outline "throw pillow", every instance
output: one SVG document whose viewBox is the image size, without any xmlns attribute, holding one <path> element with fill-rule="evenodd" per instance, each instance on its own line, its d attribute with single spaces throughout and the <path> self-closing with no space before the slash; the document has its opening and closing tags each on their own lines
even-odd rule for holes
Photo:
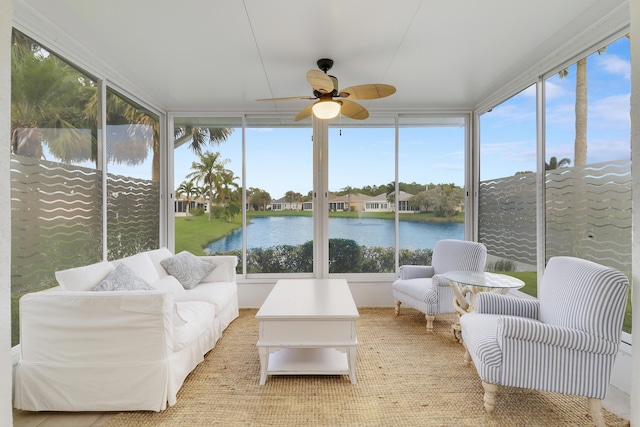
<svg viewBox="0 0 640 427">
<path fill-rule="evenodd" d="M 161 261 L 161 265 L 166 269 L 168 273 L 176 278 L 182 285 L 186 289 L 192 289 L 206 276 L 216 267 L 214 265 L 203 261 L 188 251 L 183 251 L 170 258 L 165 259 Z"/>
<path fill-rule="evenodd" d="M 153 290 L 155 289 L 144 280 L 137 276 L 133 270 L 124 264 L 119 264 L 106 278 L 92 289 L 95 291 L 110 291 L 133 290 Z"/>
</svg>

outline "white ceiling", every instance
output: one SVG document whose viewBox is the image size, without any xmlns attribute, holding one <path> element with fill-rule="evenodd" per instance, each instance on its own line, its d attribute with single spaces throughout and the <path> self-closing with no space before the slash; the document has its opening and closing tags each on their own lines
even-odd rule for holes
<svg viewBox="0 0 640 427">
<path fill-rule="evenodd" d="M 386 83 L 396 86 L 398 92 L 391 97 L 360 102 L 371 111 L 469 110 L 507 83 L 524 73 L 613 10 L 626 4 L 626 0 L 545 0 L 527 1 L 501 0 L 348 0 L 185 0 L 181 1 L 133 0 L 15 0 L 21 15 L 25 4 L 58 28 L 61 35 L 75 40 L 144 94 L 144 98 L 167 111 L 202 112 L 296 112 L 311 101 L 255 102 L 259 98 L 312 95 L 305 76 L 308 69 L 316 69 L 316 59 L 327 57 L 336 61 L 330 74 L 338 77 L 341 87 L 370 83 Z"/>
</svg>

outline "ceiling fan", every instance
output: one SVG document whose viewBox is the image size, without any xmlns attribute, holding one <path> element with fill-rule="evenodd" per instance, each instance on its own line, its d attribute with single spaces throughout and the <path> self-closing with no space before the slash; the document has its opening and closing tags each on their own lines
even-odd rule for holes
<svg viewBox="0 0 640 427">
<path fill-rule="evenodd" d="M 383 84 L 367 84 L 354 86 L 339 90 L 337 78 L 326 73 L 332 68 L 334 61 L 330 59 L 325 58 L 317 60 L 318 70 L 311 70 L 307 72 L 307 79 L 313 90 L 313 96 L 297 96 L 293 97 L 260 99 L 256 101 L 282 101 L 303 99 L 318 100 L 305 108 L 296 115 L 295 122 L 310 117 L 312 113 L 319 119 L 330 119 L 335 117 L 339 114 L 358 120 L 369 118 L 369 112 L 361 105 L 350 100 L 363 100 L 383 98 L 393 94 L 397 91 L 394 86 Z"/>
</svg>

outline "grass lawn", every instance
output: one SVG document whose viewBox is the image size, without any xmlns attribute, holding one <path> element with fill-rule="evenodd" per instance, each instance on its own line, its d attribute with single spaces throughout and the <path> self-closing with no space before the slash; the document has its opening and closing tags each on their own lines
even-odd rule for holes
<svg viewBox="0 0 640 427">
<path fill-rule="evenodd" d="M 176 238 L 175 245 L 175 254 L 185 250 L 197 255 L 206 255 L 204 248 L 211 242 L 219 239 L 223 237 L 236 229 L 240 228 L 242 224 L 239 220 L 228 222 L 224 219 L 212 218 L 210 222 L 207 215 L 183 217 L 175 217 L 175 234 Z"/>
</svg>

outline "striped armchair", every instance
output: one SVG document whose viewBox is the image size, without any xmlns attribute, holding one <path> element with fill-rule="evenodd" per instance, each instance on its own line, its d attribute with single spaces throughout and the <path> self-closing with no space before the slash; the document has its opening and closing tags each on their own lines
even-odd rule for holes
<svg viewBox="0 0 640 427">
<path fill-rule="evenodd" d="M 452 271 L 484 271 L 486 256 L 486 247 L 481 243 L 458 240 L 446 239 L 438 241 L 434 247 L 431 266 L 406 265 L 400 266 L 400 278 L 392 284 L 396 315 L 400 314 L 400 307 L 403 303 L 425 314 L 427 322 L 426 329 L 432 329 L 435 315 L 455 312 L 453 305 L 454 295 L 449 283 L 441 274 Z"/>
<path fill-rule="evenodd" d="M 618 351 L 629 286 L 628 278 L 621 272 L 586 260 L 570 257 L 554 257 L 549 260 L 540 286 L 539 299 L 523 299 L 511 296 L 482 292 L 477 295 L 477 311 L 463 315 L 460 320 L 463 340 L 467 350 L 465 361 L 473 360 L 485 390 L 484 405 L 487 412 L 492 412 L 498 385 L 533 389 L 587 397 L 591 414 L 596 425 L 604 425 L 601 409 L 601 403 L 606 394 L 614 361 Z"/>
</svg>

